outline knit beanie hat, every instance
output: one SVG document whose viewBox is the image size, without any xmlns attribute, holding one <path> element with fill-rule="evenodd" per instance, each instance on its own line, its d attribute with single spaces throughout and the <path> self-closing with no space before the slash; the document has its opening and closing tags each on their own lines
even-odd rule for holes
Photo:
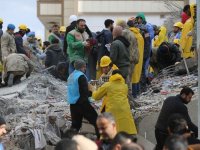
<svg viewBox="0 0 200 150">
<path fill-rule="evenodd" d="M 69 18 L 69 21 L 70 25 L 73 21 L 77 21 L 77 16 L 75 15 L 71 15 Z"/>
<path fill-rule="evenodd" d="M 86 65 L 85 61 L 80 59 L 81 60 L 76 60 L 74 63 L 74 67 L 76 70 L 80 70 L 84 65 Z"/>
<path fill-rule="evenodd" d="M 0 116 L 0 126 L 4 124 L 6 124 L 6 123 L 3 117 Z"/>
</svg>

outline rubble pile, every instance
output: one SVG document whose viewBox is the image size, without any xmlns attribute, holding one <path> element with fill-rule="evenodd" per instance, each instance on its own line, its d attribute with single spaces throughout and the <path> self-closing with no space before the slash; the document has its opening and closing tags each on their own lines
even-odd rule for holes
<svg viewBox="0 0 200 150">
<path fill-rule="evenodd" d="M 8 137 L 10 142 L 6 145 L 9 145 L 10 149 L 17 149 L 16 147 L 23 149 L 35 149 L 34 144 L 34 139 L 31 132 L 37 129 L 42 132 L 48 120 L 47 119 L 48 114 L 53 113 L 57 116 L 57 123 L 60 128 L 64 128 L 69 127 L 70 121 L 65 120 L 65 115 L 70 116 L 68 103 L 67 105 L 66 100 L 66 83 L 56 79 L 49 75 L 45 74 L 36 74 L 27 80 L 29 81 L 23 81 L 18 85 L 16 85 L 8 90 L 6 94 L 1 92 L 0 93 L 0 102 L 1 112 L 0 110 L 1 115 L 5 117 L 11 131 L 9 133 Z M 23 89 L 20 85 L 25 84 Z M 11 90 L 17 89 L 17 92 Z"/>
<path fill-rule="evenodd" d="M 156 112 L 160 110 L 162 106 L 163 101 L 169 96 L 173 96 L 179 94 L 182 88 L 182 87 L 186 86 L 190 87 L 195 91 L 193 92 L 197 93 L 198 88 L 198 84 L 197 80 L 198 76 L 196 74 L 177 76 L 173 76 L 172 74 L 170 75 L 162 76 L 162 75 L 152 81 L 151 85 L 148 89 L 147 92 L 141 94 L 136 100 L 136 101 L 139 105 L 139 107 L 138 107 L 134 110 L 133 111 L 135 119 L 144 117 L 145 116 L 149 115 L 153 112 Z M 198 95 L 196 94 L 193 96 L 193 100 L 196 100 Z"/>
<path fill-rule="evenodd" d="M 35 149 L 34 142 L 34 132 L 41 132 L 42 136 L 46 123 L 48 122 L 47 118 L 48 114 L 53 113 L 57 116 L 57 123 L 59 128 L 64 129 L 69 128 L 70 124 L 71 124 L 70 119 L 71 121 L 69 106 L 66 101 L 66 82 L 61 81 L 56 79 L 49 75 L 45 74 L 33 74 L 30 78 L 23 81 L 19 85 L 15 85 L 6 89 L 2 89 L 0 92 L 0 105 L 1 109 L 0 112 L 1 116 L 4 116 L 9 126 L 10 131 L 7 137 L 9 142 L 8 144 L 8 149 Z M 187 86 L 192 87 L 196 94 L 197 90 L 197 75 L 193 74 L 191 75 L 173 76 L 173 74 L 167 74 L 164 71 L 165 75 L 160 75 L 154 79 L 146 92 L 141 94 L 135 101 L 140 105 L 133 110 L 132 111 L 134 115 L 135 119 L 139 119 L 151 114 L 152 112 L 156 112 L 160 110 L 164 99 L 169 96 L 178 94 L 183 86 Z M 96 104 L 94 106 L 100 107 L 100 102 L 91 102 Z M 48 138 L 53 139 L 55 142 L 56 137 L 51 137 L 47 134 Z"/>
</svg>

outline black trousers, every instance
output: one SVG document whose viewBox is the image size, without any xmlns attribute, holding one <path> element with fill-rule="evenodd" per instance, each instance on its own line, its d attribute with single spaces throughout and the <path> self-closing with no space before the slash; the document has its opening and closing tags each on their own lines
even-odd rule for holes
<svg viewBox="0 0 200 150">
<path fill-rule="evenodd" d="M 155 131 L 155 135 L 157 143 L 155 149 L 156 150 L 162 150 L 165 143 L 166 138 L 167 140 L 168 134 L 168 133 L 164 131 L 160 130 L 156 128 Z"/>
<path fill-rule="evenodd" d="M 99 134 L 98 129 L 96 124 L 96 120 L 98 115 L 96 111 L 94 109 L 90 104 L 89 102 L 86 102 L 82 104 L 71 104 L 70 107 L 71 116 L 72 120 L 72 124 L 71 128 L 73 128 L 77 130 L 78 131 L 79 131 L 82 125 L 82 122 L 83 118 L 84 118 L 89 121 L 89 123 L 93 125 L 94 126 L 97 137 L 99 138 Z"/>
</svg>

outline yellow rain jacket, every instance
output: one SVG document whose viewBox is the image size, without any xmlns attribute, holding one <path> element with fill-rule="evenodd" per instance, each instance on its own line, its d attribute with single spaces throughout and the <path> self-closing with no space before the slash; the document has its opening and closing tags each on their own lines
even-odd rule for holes
<svg viewBox="0 0 200 150">
<path fill-rule="evenodd" d="M 183 57 L 185 58 L 194 57 L 194 52 L 191 51 L 192 44 L 193 38 L 192 36 L 188 36 L 188 33 L 192 31 L 194 27 L 194 18 L 193 18 L 195 14 L 194 9 L 195 4 L 191 5 L 190 6 L 191 16 L 185 23 L 182 30 L 182 33 L 180 41 L 180 45 L 183 51 L 182 56 Z"/>
<path fill-rule="evenodd" d="M 102 105 L 100 109 L 100 112 L 102 112 L 106 104 L 107 100 L 106 98 L 103 98 Z M 112 67 L 113 68 L 109 71 L 108 75 L 111 76 L 112 75 L 112 71 L 119 69 L 114 63 Z M 100 70 L 101 76 L 101 77 L 105 75 L 104 73 L 103 75 L 101 71 Z"/>
<path fill-rule="evenodd" d="M 166 27 L 162 26 L 160 27 L 160 31 L 157 37 L 155 39 L 154 37 L 153 43 L 153 47 L 159 47 L 161 44 L 162 43 L 165 41 L 168 41 L 167 35 L 167 31 Z"/>
<path fill-rule="evenodd" d="M 125 85 L 125 81 L 123 78 L 120 74 L 115 74 L 110 77 L 109 82 L 107 82 L 100 87 L 97 91 L 93 92 L 92 96 L 94 100 L 99 100 L 104 97 L 107 99 L 105 110 L 105 112 L 110 112 L 114 116 L 116 123 L 118 132 L 123 131 L 128 133 L 129 134 L 137 134 L 136 126 L 135 125 L 128 100 L 127 96 L 128 94 L 128 88 L 126 84 Z"/>
<path fill-rule="evenodd" d="M 130 30 L 131 31 L 133 32 L 137 40 L 139 53 L 139 60 L 138 64 L 135 65 L 132 77 L 132 83 L 138 83 L 140 80 L 141 75 L 142 71 L 143 60 L 144 46 L 144 40 L 142 36 L 139 31 L 141 31 L 137 28 L 131 27 Z"/>
</svg>

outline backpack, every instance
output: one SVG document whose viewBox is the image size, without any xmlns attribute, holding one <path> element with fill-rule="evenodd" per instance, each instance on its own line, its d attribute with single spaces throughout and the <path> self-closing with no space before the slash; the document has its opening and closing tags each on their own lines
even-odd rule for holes
<svg viewBox="0 0 200 150">
<path fill-rule="evenodd" d="M 104 30 L 103 30 L 99 33 L 97 33 L 96 39 L 97 43 L 95 49 L 96 52 L 98 56 L 98 61 L 100 61 L 101 57 L 105 55 L 101 52 L 103 52 L 105 48 L 105 37 Z"/>
</svg>

